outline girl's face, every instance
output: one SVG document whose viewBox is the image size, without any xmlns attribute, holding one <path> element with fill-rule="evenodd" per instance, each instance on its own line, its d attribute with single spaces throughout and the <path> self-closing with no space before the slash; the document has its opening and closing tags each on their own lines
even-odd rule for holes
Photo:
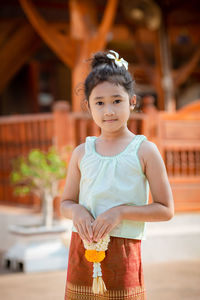
<svg viewBox="0 0 200 300">
<path fill-rule="evenodd" d="M 115 131 L 120 130 L 120 128 L 125 128 L 130 115 L 130 104 L 136 104 L 136 95 L 129 101 L 129 95 L 121 85 L 115 85 L 112 83 L 106 81 L 106 82 L 101 83 L 94 87 L 90 95 L 89 100 L 89 105 L 88 107 L 96 124 L 103 130 L 112 132 Z"/>
</svg>

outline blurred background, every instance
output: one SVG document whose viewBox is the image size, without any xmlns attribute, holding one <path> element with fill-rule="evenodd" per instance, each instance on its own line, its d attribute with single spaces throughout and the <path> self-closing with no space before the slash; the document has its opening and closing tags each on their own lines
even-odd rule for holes
<svg viewBox="0 0 200 300">
<path fill-rule="evenodd" d="M 198 299 L 200 292 L 199 283 L 200 269 L 200 118 L 200 6 L 198 0 L 98 0 L 94 1 L 88 0 L 1 0 L 0 5 L 0 195 L 0 250 L 1 264 L 0 288 L 3 294 L 3 299 L 10 300 L 17 296 L 21 299 L 41 299 L 45 295 L 50 299 L 63 299 L 67 265 L 67 256 L 71 231 L 71 221 L 62 219 L 59 209 L 60 198 L 71 150 L 77 145 L 83 142 L 88 135 L 99 135 L 99 128 L 93 123 L 84 106 L 84 96 L 83 83 L 90 69 L 89 59 L 94 52 L 101 50 L 114 50 L 129 63 L 129 70 L 135 80 L 135 92 L 137 96 L 137 106 L 131 114 L 127 127 L 136 134 L 143 134 L 158 146 L 166 166 L 175 202 L 175 217 L 168 222 L 147 224 L 147 239 L 143 243 L 143 255 L 145 278 L 149 300 L 188 299 Z M 17 170 L 12 161 L 24 157 Z M 55 182 L 54 191 L 47 188 Z M 57 152 L 48 152 L 53 145 Z M 30 154 L 33 149 L 37 149 L 37 153 Z M 33 173 L 38 166 L 36 178 Z"/>
</svg>

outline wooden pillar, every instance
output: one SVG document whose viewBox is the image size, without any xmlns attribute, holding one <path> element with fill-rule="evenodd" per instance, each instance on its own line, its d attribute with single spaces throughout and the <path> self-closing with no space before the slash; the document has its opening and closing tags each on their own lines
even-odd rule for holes
<svg viewBox="0 0 200 300">
<path fill-rule="evenodd" d="M 82 45 L 82 49 L 80 54 L 77 58 L 77 60 L 72 70 L 72 110 L 78 112 L 78 111 L 82 111 L 82 102 L 85 96 L 84 93 L 84 82 L 90 70 L 90 66 L 89 62 L 86 62 L 86 58 L 89 58 L 90 54 L 91 54 L 86 44 Z"/>
<path fill-rule="evenodd" d="M 83 87 L 84 81 L 89 72 L 90 66 L 88 60 L 94 52 L 99 51 L 104 49 L 107 42 L 107 35 L 112 25 L 114 20 L 118 2 L 118 0 L 108 0 L 105 9 L 101 22 L 98 26 L 97 10 L 95 2 L 88 0 L 83 1 L 79 0 L 69 0 L 70 16 L 70 35 L 76 42 L 76 58 L 72 70 L 72 110 L 77 112 L 82 110 L 81 106 L 81 102 L 84 98 Z M 79 94 L 79 86 L 81 91 Z"/>
<path fill-rule="evenodd" d="M 75 130 L 73 122 L 73 119 L 70 113 L 70 104 L 65 101 L 58 101 L 54 104 L 53 108 L 54 136 L 54 143 L 53 143 L 57 148 L 59 151 L 63 151 L 63 148 L 68 145 L 73 147 L 74 149 L 75 143 Z"/>
<path fill-rule="evenodd" d="M 161 54 L 160 43 L 160 39 L 159 30 L 157 30 L 155 36 L 155 58 L 156 62 L 155 77 L 155 81 L 157 94 L 158 98 L 157 105 L 159 110 L 164 110 L 165 105 L 165 101 L 164 92 L 162 85 L 162 65 Z"/>
<path fill-rule="evenodd" d="M 71 155 L 71 150 L 69 154 L 65 148 L 66 146 L 70 146 L 72 151 L 74 149 L 75 145 L 75 128 L 73 119 L 70 110 L 70 105 L 68 102 L 64 101 L 57 101 L 53 106 L 53 113 L 54 139 L 53 143 L 66 161 L 66 165 L 68 165 Z M 61 198 L 57 196 L 54 200 L 54 210 L 56 217 L 60 218 L 61 217 L 60 208 L 60 204 Z M 59 188 L 61 192 L 62 193 L 64 189 L 65 183 L 66 178 L 59 181 Z"/>
<path fill-rule="evenodd" d="M 163 73 L 162 84 L 164 92 L 165 102 L 165 110 L 169 112 L 174 112 L 176 109 L 176 105 L 174 91 L 174 86 L 172 74 L 172 68 L 171 63 L 172 65 L 171 58 L 171 53 L 169 45 L 169 39 L 167 30 L 165 22 L 164 21 L 161 23 L 160 34 L 161 52 L 161 56 L 163 69 Z"/>
<path fill-rule="evenodd" d="M 153 96 L 150 95 L 148 96 L 143 97 L 142 102 L 142 110 L 148 117 L 147 123 L 149 138 L 152 142 L 157 143 L 158 134 L 157 130 L 158 118 L 159 113 L 154 104 L 155 100 Z"/>
<path fill-rule="evenodd" d="M 156 55 L 157 67 L 156 82 L 158 94 L 158 105 L 159 109 L 164 110 L 171 112 L 175 111 L 176 109 L 176 104 L 174 92 L 174 86 L 172 74 L 171 59 L 169 44 L 168 38 L 168 34 L 166 29 L 166 25 L 164 20 L 162 20 L 161 25 L 158 31 L 157 30 L 156 45 L 155 51 Z"/>
</svg>

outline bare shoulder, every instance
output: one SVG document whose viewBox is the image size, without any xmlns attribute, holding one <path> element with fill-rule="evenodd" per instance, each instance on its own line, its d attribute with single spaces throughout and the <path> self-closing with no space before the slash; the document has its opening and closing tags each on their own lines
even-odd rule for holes
<svg viewBox="0 0 200 300">
<path fill-rule="evenodd" d="M 79 145 L 73 150 L 73 154 L 72 155 L 76 157 L 77 163 L 80 170 L 80 162 L 85 153 L 85 143 L 83 143 Z"/>
<path fill-rule="evenodd" d="M 144 173 L 146 172 L 146 168 L 148 163 L 155 160 L 156 159 L 162 160 L 160 153 L 156 144 L 150 141 L 146 140 L 141 143 L 141 144 L 138 151 L 138 156 L 140 160 L 141 164 L 143 168 Z"/>
<path fill-rule="evenodd" d="M 146 140 L 142 142 L 138 152 L 139 155 L 143 155 L 145 157 L 151 156 L 153 154 L 158 154 L 159 151 L 157 145 L 154 143 L 150 141 Z"/>
</svg>

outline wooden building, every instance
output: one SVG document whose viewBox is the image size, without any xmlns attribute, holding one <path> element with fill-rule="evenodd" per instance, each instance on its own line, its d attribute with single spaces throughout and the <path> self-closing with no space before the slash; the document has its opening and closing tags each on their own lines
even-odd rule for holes
<svg viewBox="0 0 200 300">
<path fill-rule="evenodd" d="M 153 0 L 124 0 L 120 1 L 114 0 L 93 1 L 89 0 L 9 0 L 0 2 L 0 56 L 1 60 L 0 77 L 0 115 L 32 113 L 51 111 L 52 103 L 57 100 L 66 100 L 71 103 L 73 111 L 80 111 L 83 95 L 82 84 L 88 71 L 89 64 L 86 60 L 96 51 L 106 49 L 113 49 L 129 62 L 129 68 L 136 80 L 136 93 L 142 97 L 147 94 L 154 95 L 157 109 L 171 111 L 199 98 L 200 66 L 199 62 L 200 50 L 200 13 L 198 0 Z"/>
<path fill-rule="evenodd" d="M 200 96 L 200 12 L 199 0 L 97 0 L 2 0 L 0 4 L 0 163 L 0 202 L 33 205 L 34 199 L 25 199 L 13 198 L 8 179 L 10 168 L 10 162 L 12 158 L 35 147 L 45 149 L 55 143 L 61 146 L 67 142 L 75 145 L 83 141 L 87 134 L 98 134 L 98 130 L 84 112 L 82 102 L 84 98 L 83 81 L 89 70 L 88 58 L 96 51 L 110 49 L 117 51 L 129 64 L 129 69 L 136 81 L 136 93 L 138 97 L 138 113 L 134 113 L 129 125 L 135 133 L 143 133 L 158 144 L 166 164 L 175 197 L 177 210 L 189 210 L 200 209 L 200 163 L 200 106 L 199 102 Z M 67 126 L 68 131 L 63 132 L 62 128 Z M 179 134 L 180 128 L 185 133 Z M 70 104 L 70 109 L 66 103 Z"/>
</svg>

